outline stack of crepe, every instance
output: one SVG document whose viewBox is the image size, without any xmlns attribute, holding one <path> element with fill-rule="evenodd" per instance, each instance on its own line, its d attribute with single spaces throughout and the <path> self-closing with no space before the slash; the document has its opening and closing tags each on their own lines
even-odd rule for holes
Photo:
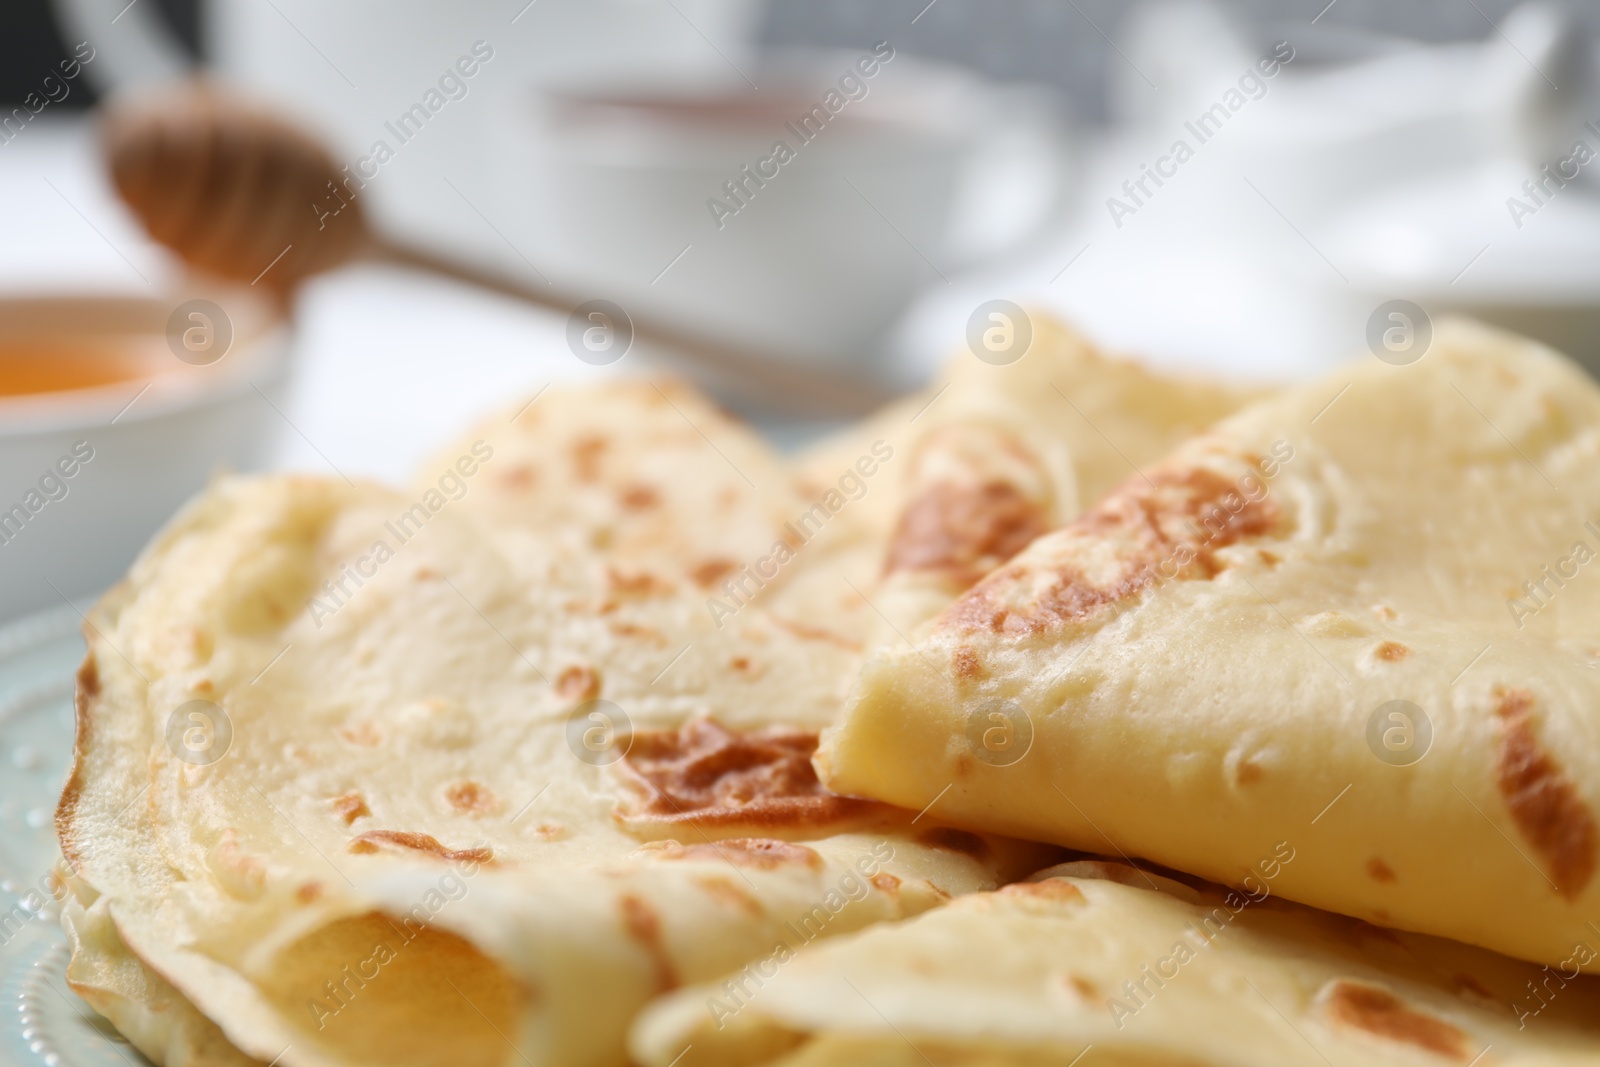
<svg viewBox="0 0 1600 1067">
<path fill-rule="evenodd" d="M 1007 367 L 959 357 L 932 388 L 789 460 L 683 385 L 636 380 L 550 391 L 471 431 L 402 490 L 301 476 L 220 480 L 174 520 L 88 621 L 75 765 L 59 810 L 74 988 L 161 1063 L 648 1065 L 1594 1063 L 1600 1051 L 1599 906 L 1594 808 L 1600 801 L 1600 591 L 1584 571 L 1600 540 L 1600 390 L 1556 353 L 1470 325 L 1442 325 L 1426 358 L 1404 368 L 1368 361 L 1279 393 L 1168 378 L 1099 354 L 1063 327 L 1041 321 L 1029 352 Z"/>
</svg>

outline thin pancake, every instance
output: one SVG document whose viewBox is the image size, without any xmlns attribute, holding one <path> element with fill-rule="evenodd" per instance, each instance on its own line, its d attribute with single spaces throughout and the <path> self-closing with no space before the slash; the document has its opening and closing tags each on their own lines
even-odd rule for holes
<svg viewBox="0 0 1600 1067">
<path fill-rule="evenodd" d="M 83 909 L 67 909 L 86 960 L 109 941 L 86 933 L 109 919 L 127 947 L 251 1056 L 291 1064 L 503 1062 L 510 1042 L 536 1062 L 620 1063 L 626 1020 L 651 994 L 723 972 L 767 951 L 791 924 L 818 937 L 914 913 L 953 894 L 994 886 L 1038 850 L 945 830 L 892 808 L 831 797 L 817 785 L 807 759 L 855 654 L 822 637 L 796 633 L 753 607 L 718 629 L 672 575 L 576 557 L 525 530 L 493 537 L 443 506 L 401 542 L 395 531 L 412 500 L 389 490 L 310 478 L 225 479 L 183 512 L 91 616 L 90 655 L 80 680 L 79 753 L 57 817 L 64 850 L 79 872 Z M 155 1058 L 167 1056 L 171 1031 L 131 1032 Z M 219 754 L 206 746 L 223 734 L 215 709 L 224 711 L 232 740 Z"/>
<path fill-rule="evenodd" d="M 845 716 L 818 752 L 824 782 L 839 791 L 933 810 L 964 825 L 1102 851 L 1119 851 L 1229 882 L 1280 839 L 1305 847 L 1277 888 L 1284 896 L 1382 924 L 1447 936 L 1552 965 L 1566 958 L 1599 914 L 1600 806 L 1600 585 L 1582 570 L 1600 542 L 1600 389 L 1571 362 L 1533 343 L 1465 324 L 1442 324 L 1426 357 L 1402 368 L 1371 360 L 1247 409 L 1148 468 L 1069 526 L 1041 539 L 950 606 L 917 648 L 884 651 L 867 664 Z"/>
<path fill-rule="evenodd" d="M 902 924 L 877 928 L 807 949 L 771 973 L 679 991 L 654 1004 L 635 1026 L 631 1046 L 644 1067 L 927 1067 L 1033 1067 L 1104 1064 L 1126 1067 L 1383 1067 L 1490 1063 L 1520 1067 L 1590 1064 L 1600 1057 L 1600 979 L 1578 977 L 1570 963 L 1560 974 L 1452 942 L 1389 931 L 1273 898 L 1274 878 L 1258 871 L 1247 890 L 1183 884 L 1118 863 L 1080 860 L 993 893 L 972 895 Z M 1266 869 L 1286 873 L 1309 854 L 1284 845 Z"/>
</svg>

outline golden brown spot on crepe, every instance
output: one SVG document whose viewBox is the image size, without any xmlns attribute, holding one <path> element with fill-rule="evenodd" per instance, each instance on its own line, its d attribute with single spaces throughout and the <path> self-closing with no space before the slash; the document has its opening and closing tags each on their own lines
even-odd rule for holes
<svg viewBox="0 0 1600 1067">
<path fill-rule="evenodd" d="M 542 823 L 533 828 L 536 834 L 548 841 L 563 839 L 569 835 L 567 829 L 562 825 L 550 823 Z"/>
<path fill-rule="evenodd" d="M 738 563 L 724 558 L 715 558 L 703 561 L 693 567 L 690 572 L 691 579 L 702 588 L 709 588 L 738 569 Z"/>
<path fill-rule="evenodd" d="M 1264 774 L 1260 766 L 1246 759 L 1239 761 L 1235 770 L 1235 783 L 1242 785 L 1250 784 L 1260 780 Z"/>
<path fill-rule="evenodd" d="M 633 894 L 623 894 L 619 899 L 619 903 L 623 924 L 629 936 L 645 950 L 650 957 L 654 966 L 657 990 L 662 992 L 674 989 L 679 984 L 674 966 L 662 943 L 659 916 L 647 902 Z"/>
<path fill-rule="evenodd" d="M 302 903 L 310 903 L 320 898 L 325 890 L 321 882 L 311 881 L 300 885 L 296 891 L 296 899 Z"/>
<path fill-rule="evenodd" d="M 439 573 L 433 568 L 426 566 L 419 566 L 413 573 L 413 577 L 419 581 L 429 581 L 439 579 Z"/>
<path fill-rule="evenodd" d="M 1281 557 L 1271 551 L 1264 549 L 1259 549 L 1257 553 L 1259 561 L 1269 567 L 1277 567 L 1281 562 Z"/>
<path fill-rule="evenodd" d="M 743 888 L 721 875 L 696 875 L 692 880 L 711 896 L 724 903 L 757 917 L 765 914 L 760 901 Z"/>
<path fill-rule="evenodd" d="M 1241 493 L 1235 482 L 1212 470 L 1196 467 L 1153 471 L 1148 479 L 1133 477 L 1085 514 L 1050 537 L 1072 543 L 1113 544 L 1117 552 L 1109 575 L 1092 580 L 1073 566 L 1059 566 L 1043 589 L 1015 608 L 1006 602 L 1007 592 L 1026 587 L 1035 570 L 1024 562 L 1012 562 L 992 572 L 940 615 L 942 630 L 1034 633 L 1082 620 L 1108 606 L 1130 599 L 1159 580 L 1210 580 L 1223 570 L 1215 553 L 1240 541 L 1269 534 L 1280 526 L 1281 512 L 1269 495 L 1254 501 Z M 1257 459 L 1241 457 L 1240 479 L 1255 474 Z"/>
<path fill-rule="evenodd" d="M 1381 859 L 1376 857 L 1369 860 L 1366 865 L 1366 873 L 1376 881 L 1387 884 L 1395 882 L 1397 877 L 1394 871 Z"/>
<path fill-rule="evenodd" d="M 647 571 L 629 572 L 613 567 L 607 569 L 609 588 L 619 595 L 633 597 L 646 597 L 666 594 L 672 591 L 671 583 L 662 578 Z"/>
<path fill-rule="evenodd" d="M 626 927 L 630 935 L 648 946 L 653 954 L 659 954 L 661 947 L 660 917 L 650 903 L 633 894 L 627 893 L 620 897 L 618 903 Z M 674 978 L 668 985 L 675 984 Z"/>
<path fill-rule="evenodd" d="M 757 677 L 766 672 L 757 666 L 746 656 L 740 655 L 729 660 L 729 669 L 749 677 Z"/>
<path fill-rule="evenodd" d="M 214 650 L 214 640 L 209 631 L 201 628 L 189 628 L 188 635 L 191 650 L 197 662 L 204 663 L 210 660 Z M 265 606 L 274 619 L 280 621 L 288 617 L 288 611 L 284 606 L 274 601 L 270 601 Z"/>
<path fill-rule="evenodd" d="M 952 664 L 956 674 L 959 678 L 968 679 L 978 676 L 982 668 L 976 651 L 970 647 L 960 645 L 952 654 Z"/>
<path fill-rule="evenodd" d="M 621 637 L 638 637 L 647 639 L 659 645 L 667 644 L 665 637 L 657 630 L 651 627 L 624 621 L 609 621 L 608 630 L 615 635 Z"/>
<path fill-rule="evenodd" d="M 56 807 L 54 824 L 67 868 L 74 871 L 82 857 L 73 828 L 84 785 L 84 756 L 91 740 L 91 704 L 100 691 L 100 681 L 91 645 L 76 673 L 74 696 L 75 732 L 71 768 Z"/>
<path fill-rule="evenodd" d="M 332 804 L 337 814 L 350 826 L 357 818 L 370 815 L 370 810 L 362 795 L 356 792 L 350 792 L 334 798 Z"/>
<path fill-rule="evenodd" d="M 555 686 L 556 693 L 565 701 L 572 703 L 578 703 L 598 697 L 601 691 L 601 679 L 597 671 L 587 665 L 578 664 L 565 668 L 558 677 Z"/>
<path fill-rule="evenodd" d="M 448 849 L 430 835 L 415 832 L 376 830 L 363 833 L 349 844 L 348 851 L 353 854 L 373 854 L 381 851 L 386 847 L 429 853 L 450 861 L 493 862 L 493 851 L 487 847 L 474 847 L 456 850 Z"/>
<path fill-rule="evenodd" d="M 977 485 L 942 482 L 933 484 L 904 508 L 891 539 L 884 572 L 940 571 L 964 588 L 1009 559 L 1050 527 L 1047 509 L 1007 481 L 993 480 Z"/>
<path fill-rule="evenodd" d="M 210 679 L 202 679 L 194 685 L 194 692 L 205 694 L 210 694 L 215 691 L 215 687 L 213 683 Z"/>
<path fill-rule="evenodd" d="M 1089 979 L 1076 975 L 1069 974 L 1065 978 L 1066 983 L 1082 998 L 1089 1001 L 1097 1001 L 1101 995 L 1099 987 Z"/>
<path fill-rule="evenodd" d="M 1463 991 L 1469 992 L 1481 1000 L 1492 1003 L 1498 1001 L 1493 993 L 1474 976 L 1465 972 L 1459 972 L 1453 976 L 1454 985 L 1458 992 Z"/>
<path fill-rule="evenodd" d="M 1373 606 L 1372 611 L 1381 619 L 1388 621 L 1392 621 L 1398 618 L 1398 614 L 1391 606 L 1380 604 Z"/>
<path fill-rule="evenodd" d="M 98 695 L 101 689 L 101 684 L 96 662 L 90 653 L 81 663 L 76 675 L 76 693 L 79 698 L 92 698 Z"/>
<path fill-rule="evenodd" d="M 712 842 L 706 842 L 687 845 L 672 845 L 651 851 L 659 851 L 660 858 L 668 860 L 719 860 L 736 866 L 771 870 L 791 866 L 802 866 L 819 870 L 823 867 L 822 856 L 809 847 L 769 838 L 735 838 Z"/>
<path fill-rule="evenodd" d="M 1087 903 L 1087 899 L 1080 889 L 1071 882 L 1057 878 L 1048 878 L 1040 881 L 1016 883 L 1001 888 L 998 892 L 1003 895 L 1018 896 L 1067 903 Z"/>
<path fill-rule="evenodd" d="M 382 735 L 376 726 L 367 720 L 343 727 L 339 731 L 340 735 L 349 743 L 364 747 L 374 747 L 381 743 Z"/>
<path fill-rule="evenodd" d="M 882 811 L 877 803 L 838 796 L 822 787 L 810 762 L 818 742 L 817 733 L 778 727 L 748 732 L 733 731 L 708 718 L 686 723 L 678 730 L 636 732 L 627 755 L 616 765 L 632 790 L 632 802 L 619 803 L 617 814 L 623 819 L 716 826 L 817 827 Z"/>
<path fill-rule="evenodd" d="M 492 792 L 480 783 L 468 780 L 450 785 L 443 791 L 443 798 L 447 805 L 459 812 L 476 816 L 491 813 L 498 808 L 499 802 Z"/>
<path fill-rule="evenodd" d="M 823 641 L 849 651 L 862 651 L 861 643 L 824 628 L 811 626 L 791 621 L 772 614 L 769 619 L 773 624 L 801 639 Z M 847 606 L 854 606 L 853 598 L 847 602 Z"/>
<path fill-rule="evenodd" d="M 932 847 L 968 855 L 981 861 L 987 859 L 990 853 L 989 845 L 979 836 L 970 832 L 946 827 L 935 827 L 916 834 L 916 839 L 919 843 Z"/>
<path fill-rule="evenodd" d="M 499 482 L 504 488 L 515 491 L 530 489 L 536 480 L 536 471 L 524 463 L 502 472 L 499 477 Z"/>
<path fill-rule="evenodd" d="M 1338 978 L 1329 984 L 1319 996 L 1325 1013 L 1332 1023 L 1352 1028 L 1384 1039 L 1464 1061 L 1471 1057 L 1467 1035 L 1455 1025 L 1411 1007 L 1386 988 Z"/>
<path fill-rule="evenodd" d="M 1534 701 L 1531 693 L 1522 689 L 1500 689 L 1496 713 L 1500 723 L 1497 756 L 1497 788 L 1518 830 L 1543 862 L 1547 874 L 1562 897 L 1575 901 L 1592 879 L 1596 867 L 1597 831 L 1594 817 L 1560 762 L 1541 745 L 1534 728 L 1532 713 Z"/>
<path fill-rule="evenodd" d="M 661 500 L 659 492 L 651 486 L 640 484 L 635 484 L 626 488 L 620 496 L 620 501 L 624 508 L 631 510 L 644 510 L 658 506 Z"/>
<path fill-rule="evenodd" d="M 1388 662 L 1397 662 L 1406 658 L 1411 654 L 1411 650 L 1406 646 L 1396 641 L 1385 641 L 1377 647 L 1374 654 L 1380 660 Z"/>
<path fill-rule="evenodd" d="M 591 434 L 579 437 L 571 444 L 571 458 L 578 480 L 582 482 L 592 482 L 599 478 L 601 457 L 610 442 L 602 435 Z"/>
<path fill-rule="evenodd" d="M 895 892 L 899 887 L 902 881 L 898 877 L 887 872 L 879 872 L 870 879 L 872 885 L 880 891 L 890 893 Z"/>
</svg>

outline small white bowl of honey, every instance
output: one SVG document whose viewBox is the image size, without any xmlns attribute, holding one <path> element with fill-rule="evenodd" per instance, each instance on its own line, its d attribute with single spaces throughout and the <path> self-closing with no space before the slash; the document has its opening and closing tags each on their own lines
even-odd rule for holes
<svg viewBox="0 0 1600 1067">
<path fill-rule="evenodd" d="M 284 426 L 281 398 L 289 357 L 289 325 L 274 306 L 249 290 L 214 288 L 175 293 L 159 298 L 84 295 L 0 296 L 0 620 L 93 594 L 117 580 L 153 533 L 218 471 L 258 469 Z"/>
</svg>

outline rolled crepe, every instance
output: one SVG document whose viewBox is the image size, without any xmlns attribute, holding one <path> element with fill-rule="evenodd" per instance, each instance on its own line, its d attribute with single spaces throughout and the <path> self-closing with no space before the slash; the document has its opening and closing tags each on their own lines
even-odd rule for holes
<svg viewBox="0 0 1600 1067">
<path fill-rule="evenodd" d="M 1491 1063 L 1519 1067 L 1590 1064 L 1600 1057 L 1600 979 L 1579 977 L 1575 968 L 1542 968 L 1444 940 L 1392 931 L 1280 901 L 1263 874 L 1250 891 L 1192 886 L 1116 863 L 1074 861 L 997 892 L 972 895 L 914 919 L 814 946 L 791 959 L 670 995 L 651 1006 L 635 1026 L 631 1046 L 644 1067 L 1038 1067 L 1075 1064 L 1123 1067 L 1370 1067 Z M 1303 858 L 1287 847 L 1265 858 L 1284 874 Z"/>
<path fill-rule="evenodd" d="M 1600 544 L 1600 391 L 1573 363 L 1541 346 L 1467 323 L 1444 324 L 1421 361 L 1396 367 L 1370 359 L 1242 411 L 1134 476 L 1069 526 L 1038 540 L 947 608 L 916 647 L 882 651 L 867 664 L 841 722 L 825 738 L 817 763 L 830 789 L 936 812 L 965 826 L 1135 856 L 1234 885 L 1280 840 L 1302 855 L 1275 886 L 1282 896 L 1385 925 L 1446 936 L 1555 966 L 1600 932 L 1596 807 L 1600 797 L 1600 581 L 1585 570 Z"/>
</svg>

